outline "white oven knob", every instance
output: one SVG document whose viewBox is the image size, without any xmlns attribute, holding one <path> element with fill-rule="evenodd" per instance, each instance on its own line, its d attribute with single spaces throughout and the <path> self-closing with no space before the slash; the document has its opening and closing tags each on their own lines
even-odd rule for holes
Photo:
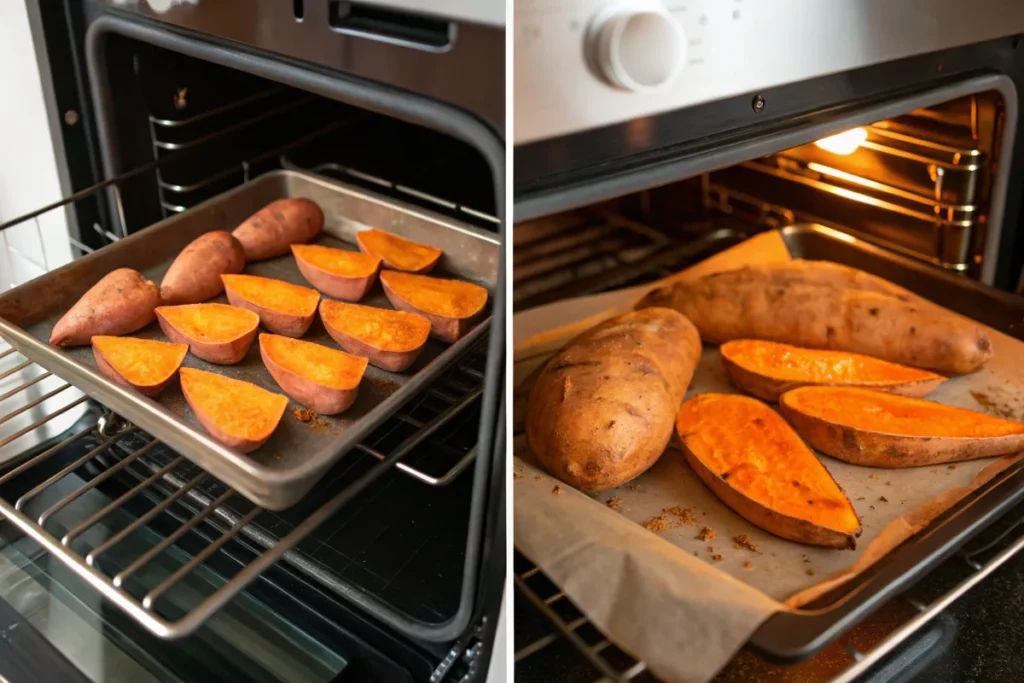
<svg viewBox="0 0 1024 683">
<path fill-rule="evenodd" d="M 669 85 L 677 78 L 685 62 L 687 45 L 685 33 L 677 20 L 669 14 L 660 2 L 640 3 L 625 3 L 617 2 L 605 7 L 592 21 L 588 30 L 588 46 L 592 67 L 612 85 L 636 92 L 653 92 Z"/>
</svg>

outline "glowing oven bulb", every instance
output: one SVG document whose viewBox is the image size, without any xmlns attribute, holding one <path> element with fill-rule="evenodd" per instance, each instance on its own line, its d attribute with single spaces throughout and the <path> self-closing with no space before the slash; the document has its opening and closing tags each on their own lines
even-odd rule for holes
<svg viewBox="0 0 1024 683">
<path fill-rule="evenodd" d="M 845 156 L 854 153 L 867 138 L 867 131 L 863 128 L 854 128 L 819 140 L 814 143 L 818 147 L 834 154 Z"/>
</svg>

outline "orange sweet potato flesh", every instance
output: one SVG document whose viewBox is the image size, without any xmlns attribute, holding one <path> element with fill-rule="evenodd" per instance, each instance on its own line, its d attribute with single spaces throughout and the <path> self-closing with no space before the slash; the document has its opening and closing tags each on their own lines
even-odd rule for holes
<svg viewBox="0 0 1024 683">
<path fill-rule="evenodd" d="M 445 341 L 455 342 L 470 331 L 483 312 L 488 299 L 488 290 L 478 285 L 463 281 L 438 278 L 394 271 L 383 271 L 380 276 L 385 292 L 392 304 L 398 309 L 425 315 L 431 322 L 433 335 Z"/>
<path fill-rule="evenodd" d="M 776 412 L 758 400 L 740 395 L 707 393 L 699 395 L 683 403 L 677 415 L 676 426 L 687 461 L 708 487 L 724 502 L 750 522 L 781 537 L 804 543 L 839 548 L 855 548 L 855 537 L 860 531 L 860 523 L 851 503 L 818 458 Z"/>
<path fill-rule="evenodd" d="M 321 318 L 329 334 L 344 349 L 350 353 L 368 358 L 371 364 L 393 372 L 399 372 L 407 368 L 413 363 L 425 344 L 430 332 L 430 320 L 415 314 L 329 300 L 324 300 L 320 307 Z"/>
<path fill-rule="evenodd" d="M 282 395 L 267 391 L 251 383 L 229 378 L 213 373 L 190 368 L 181 368 L 180 373 L 182 389 L 187 401 L 203 427 L 217 440 L 242 452 L 251 452 L 267 441 L 278 425 L 288 404 L 288 399 Z"/>
<path fill-rule="evenodd" d="M 210 362 L 222 364 L 235 364 L 244 357 L 256 335 L 259 319 L 258 314 L 245 309 L 218 303 L 204 303 L 161 307 L 156 309 L 159 323 L 166 336 L 173 341 L 188 344 L 193 354 Z"/>
<path fill-rule="evenodd" d="M 1005 455 L 1024 450 L 1024 424 L 957 407 L 917 398 L 906 397 L 859 388 L 818 386 L 798 388 L 782 395 L 779 405 L 783 415 L 811 446 L 834 457 L 859 465 L 893 468 L 931 465 L 962 460 Z"/>
<path fill-rule="evenodd" d="M 374 286 L 381 263 L 380 258 L 364 253 L 315 245 L 292 245 L 292 251 L 299 269 L 305 279 L 317 289 L 331 296 L 348 301 L 358 301 Z"/>
<path fill-rule="evenodd" d="M 261 323 L 270 331 L 292 337 L 301 337 L 308 329 L 316 312 L 320 297 L 316 290 L 291 284 L 280 280 L 250 275 L 222 275 L 229 303 L 255 312 L 259 315 Z"/>
<path fill-rule="evenodd" d="M 383 230 L 372 229 L 357 233 L 356 238 L 361 250 L 382 260 L 387 267 L 397 270 L 419 273 L 429 272 L 436 264 L 443 251 L 434 247 L 414 242 Z"/>
<path fill-rule="evenodd" d="M 101 371 L 121 383 L 134 388 L 149 396 L 159 393 L 175 376 L 188 351 L 188 345 L 126 337 L 94 336 L 92 343 Z"/>
<path fill-rule="evenodd" d="M 774 402 L 783 393 L 804 385 L 862 386 L 907 396 L 924 396 L 945 381 L 944 377 L 924 370 L 904 366 L 849 352 L 808 349 L 774 342 L 744 339 L 727 342 L 720 349 L 723 362 L 737 387 L 761 399 Z"/>
<path fill-rule="evenodd" d="M 51 333 L 50 344 L 60 347 L 88 345 L 94 335 L 122 335 L 136 331 L 152 322 L 155 316 L 154 309 L 161 304 L 160 290 L 156 283 L 148 280 L 139 272 L 129 268 L 122 268 L 110 272 L 85 293 L 58 322 Z"/>
<path fill-rule="evenodd" d="M 357 390 L 368 363 L 367 358 L 356 356 L 318 344 L 270 334 L 261 334 L 260 339 L 261 356 L 267 369 L 281 388 L 296 401 L 324 415 L 335 415 L 348 409 L 356 399 Z"/>
</svg>

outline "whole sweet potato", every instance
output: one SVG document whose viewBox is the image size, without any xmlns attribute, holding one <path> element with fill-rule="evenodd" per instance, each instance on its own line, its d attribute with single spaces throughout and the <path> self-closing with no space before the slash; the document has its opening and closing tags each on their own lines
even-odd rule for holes
<svg viewBox="0 0 1024 683">
<path fill-rule="evenodd" d="M 322 230 L 324 223 L 324 215 L 317 203 L 305 198 L 293 198 L 276 200 L 245 220 L 232 234 L 242 245 L 247 263 L 289 254 L 291 245 L 308 242 Z"/>
<path fill-rule="evenodd" d="M 155 308 L 161 304 L 160 290 L 156 283 L 148 280 L 137 271 L 127 267 L 110 272 L 86 292 L 58 322 L 52 330 L 50 344 L 60 347 L 86 345 L 90 344 L 92 337 L 98 335 L 119 336 L 141 329 L 155 319 Z"/>
<path fill-rule="evenodd" d="M 651 308 L 613 318 L 574 338 L 546 364 L 530 394 L 525 427 L 531 449 L 543 466 L 556 477 L 586 492 L 611 489 L 643 473 L 659 459 L 671 437 L 677 409 L 685 394 L 701 354 L 701 343 L 696 329 L 683 315 L 669 309 Z"/>
<path fill-rule="evenodd" d="M 809 348 L 849 351 L 946 374 L 961 374 L 976 370 L 992 357 L 992 344 L 982 326 L 955 316 L 925 309 L 905 290 L 861 271 L 825 262 L 795 261 L 787 263 L 748 267 L 709 275 L 694 281 L 674 283 L 651 292 L 637 307 L 670 307 L 684 314 L 695 324 L 704 342 L 721 343 L 736 339 L 764 339 Z"/>
<path fill-rule="evenodd" d="M 173 305 L 199 303 L 223 293 L 225 287 L 219 275 L 241 273 L 245 265 L 245 255 L 241 243 L 226 231 L 213 231 L 204 234 L 194 240 L 184 248 L 172 263 L 161 283 L 161 295 L 165 305 Z"/>
</svg>

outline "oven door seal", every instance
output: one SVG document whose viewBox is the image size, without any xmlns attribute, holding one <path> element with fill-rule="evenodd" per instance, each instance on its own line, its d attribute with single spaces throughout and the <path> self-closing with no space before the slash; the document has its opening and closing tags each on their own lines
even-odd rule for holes
<svg viewBox="0 0 1024 683">
<path fill-rule="evenodd" d="M 490 168 L 494 184 L 499 237 L 504 243 L 505 219 L 505 162 L 503 141 L 484 122 L 465 112 L 432 100 L 380 84 L 281 61 L 264 54 L 224 47 L 183 32 L 108 15 L 96 18 L 87 29 L 85 46 L 90 90 L 96 113 L 96 123 L 105 171 L 109 177 L 115 177 L 128 169 L 117 169 L 113 152 L 115 126 L 112 89 L 105 63 L 105 41 L 112 36 L 125 37 L 264 78 L 438 131 L 467 143 L 481 153 Z M 481 581 L 498 581 L 505 571 L 505 552 L 487 543 L 484 534 L 504 500 L 503 477 L 491 476 L 492 469 L 503 466 L 504 454 L 495 439 L 497 427 L 503 419 L 502 397 L 504 362 L 504 263 L 499 268 L 484 384 L 478 447 L 469 513 L 469 525 L 458 610 L 450 619 L 439 623 L 428 623 L 398 611 L 380 599 L 353 586 L 348 586 L 344 597 L 385 624 L 419 641 L 446 642 L 459 638 L 487 607 L 479 598 L 485 594 Z"/>
</svg>

